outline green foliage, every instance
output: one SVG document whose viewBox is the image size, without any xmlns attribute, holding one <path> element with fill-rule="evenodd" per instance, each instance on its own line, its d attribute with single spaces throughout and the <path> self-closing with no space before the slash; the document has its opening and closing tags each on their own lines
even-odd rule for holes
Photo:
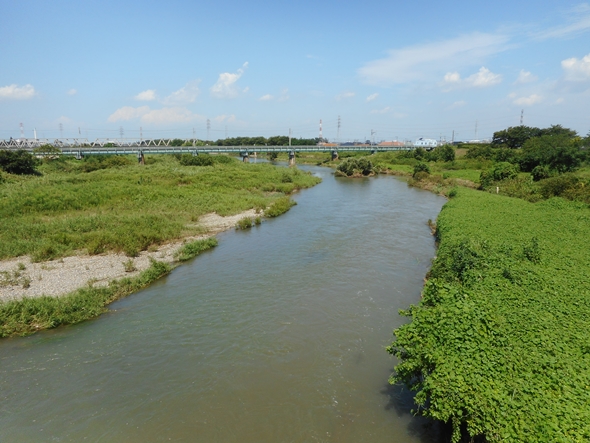
<svg viewBox="0 0 590 443">
<path fill-rule="evenodd" d="M 340 163 L 336 169 L 339 174 L 340 175 L 348 177 L 359 176 L 368 176 L 374 174 L 373 166 L 372 162 L 365 157 L 355 158 L 351 157 L 346 159 Z"/>
<path fill-rule="evenodd" d="M 246 217 L 239 220 L 236 225 L 236 229 L 241 230 L 243 230 L 251 228 L 253 225 L 252 219 L 248 217 Z"/>
<path fill-rule="evenodd" d="M 121 252 L 134 256 L 152 246 L 157 246 L 171 240 L 204 233 L 198 222 L 199 216 L 214 212 L 222 216 L 236 214 L 249 209 L 268 207 L 276 200 L 297 190 L 315 185 L 321 180 L 298 169 L 278 167 L 267 163 L 245 164 L 229 157 L 218 155 L 213 166 L 204 168 L 180 165 L 172 156 L 159 156 L 160 160 L 153 164 L 139 165 L 130 158 L 130 164 L 112 168 L 99 169 L 89 173 L 84 173 L 86 161 L 66 160 L 62 169 L 57 169 L 54 164 L 43 164 L 39 167 L 44 176 L 28 176 L 13 178 L 0 186 L 0 259 L 30 254 L 35 262 L 70 255 L 75 251 L 86 250 L 92 255 L 110 251 Z M 222 158 L 230 163 L 217 163 Z"/>
<path fill-rule="evenodd" d="M 521 126 L 511 127 L 501 131 L 494 132 L 492 141 L 492 145 L 504 145 L 511 149 L 521 148 L 527 140 L 533 137 L 537 137 L 542 134 L 541 129 L 534 127 L 530 127 L 522 125 Z"/>
<path fill-rule="evenodd" d="M 518 166 L 512 164 L 507 162 L 501 162 L 494 165 L 494 167 L 486 171 L 482 171 L 480 177 L 480 183 L 482 188 L 487 188 L 495 182 L 515 178 L 518 174 Z"/>
<path fill-rule="evenodd" d="M 27 151 L 23 150 L 0 150 L 0 169 L 8 173 L 22 175 L 34 175 L 39 173 L 36 168 L 40 163 L 40 161 Z"/>
<path fill-rule="evenodd" d="M 551 172 L 548 165 L 537 165 L 532 169 L 531 174 L 532 177 L 534 181 L 538 181 L 549 178 L 551 176 Z"/>
<path fill-rule="evenodd" d="M 127 166 L 133 164 L 134 162 L 130 156 L 110 155 L 94 155 L 84 157 L 82 164 L 79 169 L 84 172 L 91 172 L 99 170 Z"/>
<path fill-rule="evenodd" d="M 590 349 L 587 332 L 590 328 L 590 279 L 587 271 L 590 266 L 590 211 L 587 206 L 557 198 L 534 204 L 524 201 L 461 188 L 444 207 L 437 220 L 438 252 L 419 304 L 402 313 L 412 320 L 394 332 L 396 340 L 386 349 L 401 360 L 391 378 L 392 383 L 404 383 L 416 393 L 417 413 L 452 424 L 454 431 L 452 441 L 457 442 L 463 433 L 466 441 L 538 442 L 583 441 L 590 439 Z"/>
<path fill-rule="evenodd" d="M 296 202 L 292 200 L 288 197 L 281 197 L 272 203 L 272 205 L 263 212 L 266 217 L 276 217 L 288 211 L 292 206 L 296 205 Z"/>
<path fill-rule="evenodd" d="M 433 150 L 428 153 L 429 154 L 428 158 L 430 161 L 434 161 L 451 162 L 455 160 L 455 149 L 450 145 L 447 144 L 442 146 L 437 147 Z"/>
<path fill-rule="evenodd" d="M 211 237 L 206 239 L 196 240 L 185 244 L 177 251 L 175 255 L 175 259 L 180 262 L 186 261 L 191 259 L 195 257 L 205 251 L 214 247 L 218 245 L 217 238 Z"/>
<path fill-rule="evenodd" d="M 16 335 L 28 335 L 42 329 L 54 328 L 61 325 L 74 324 L 98 316 L 106 311 L 106 306 L 117 299 L 124 297 L 145 287 L 164 275 L 170 272 L 171 267 L 163 262 L 152 261 L 151 266 L 136 277 L 123 279 L 111 282 L 108 287 L 96 287 L 88 286 L 61 297 L 51 297 L 47 296 L 10 301 L 0 303 L 0 337 L 6 337 Z"/>
<path fill-rule="evenodd" d="M 579 148 L 576 140 L 564 134 L 558 135 L 545 135 L 538 137 L 529 139 L 524 145 L 520 165 L 522 170 L 529 172 L 538 166 L 547 166 L 550 170 L 554 170 L 560 173 L 573 171 L 580 166 L 583 156 Z"/>
<path fill-rule="evenodd" d="M 415 178 L 417 174 L 422 173 L 430 174 L 431 172 L 430 168 L 428 164 L 423 162 L 418 162 L 414 167 L 413 171 L 413 175 Z"/>
<path fill-rule="evenodd" d="M 200 154 L 194 156 L 190 154 L 182 154 L 179 161 L 181 165 L 186 166 L 213 166 L 214 162 L 213 156 L 206 154 Z"/>
</svg>

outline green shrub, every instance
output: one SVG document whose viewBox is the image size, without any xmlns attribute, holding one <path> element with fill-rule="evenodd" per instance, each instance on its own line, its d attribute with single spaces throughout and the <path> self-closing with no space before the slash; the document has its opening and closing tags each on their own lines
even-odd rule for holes
<svg viewBox="0 0 590 443">
<path fill-rule="evenodd" d="M 175 259 L 180 262 L 189 260 L 195 257 L 205 251 L 218 245 L 217 238 L 211 237 L 206 239 L 200 240 L 196 240 L 192 242 L 187 243 L 180 248 L 175 254 Z"/>
<path fill-rule="evenodd" d="M 534 181 L 538 181 L 546 179 L 550 177 L 551 173 L 549 167 L 546 165 L 538 165 L 531 171 L 531 175 Z"/>
<path fill-rule="evenodd" d="M 430 168 L 428 164 L 423 162 L 419 162 L 414 166 L 413 173 L 413 177 L 416 178 L 417 174 L 421 173 L 425 173 L 427 175 L 431 173 L 431 172 Z"/>
<path fill-rule="evenodd" d="M 213 166 L 214 160 L 212 156 L 208 154 L 200 154 L 194 156 L 190 154 L 182 154 L 180 158 L 180 164 L 187 166 Z"/>
<path fill-rule="evenodd" d="M 239 220 L 236 225 L 236 229 L 241 230 L 243 230 L 251 228 L 253 225 L 252 219 L 248 217 L 246 217 Z"/>
<path fill-rule="evenodd" d="M 36 168 L 40 163 L 40 161 L 27 151 L 23 150 L 0 150 L 0 169 L 8 173 L 23 175 L 35 175 L 39 173 Z"/>
<path fill-rule="evenodd" d="M 486 171 L 482 171 L 480 175 L 480 183 L 482 188 L 484 189 L 490 186 L 494 182 L 510 179 L 517 177 L 519 171 L 518 166 L 507 162 L 501 162 L 496 164 L 493 168 Z"/>
<path fill-rule="evenodd" d="M 288 197 L 282 197 L 272 202 L 271 206 L 264 211 L 264 215 L 267 217 L 276 217 L 288 211 L 292 206 L 296 205 L 296 202 L 292 200 Z"/>
<path fill-rule="evenodd" d="M 571 174 L 564 174 L 553 177 L 543 180 L 539 183 L 541 195 L 545 198 L 549 198 L 559 196 L 561 196 L 569 190 L 576 187 L 580 182 L 580 178 L 575 175 L 570 173 Z"/>
<path fill-rule="evenodd" d="M 347 158 L 340 163 L 336 169 L 339 174 L 348 177 L 361 175 L 366 176 L 370 175 L 374 173 L 373 169 L 373 165 L 371 161 L 365 157 L 357 158 Z"/>
</svg>

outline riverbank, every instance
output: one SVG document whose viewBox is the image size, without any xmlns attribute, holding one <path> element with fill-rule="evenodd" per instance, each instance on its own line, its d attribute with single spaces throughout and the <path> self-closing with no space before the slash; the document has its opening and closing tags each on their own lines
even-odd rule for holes
<svg viewBox="0 0 590 443">
<path fill-rule="evenodd" d="M 417 392 L 415 399 L 421 414 L 453 425 L 453 441 L 458 441 L 461 435 L 493 441 L 519 442 L 524 441 L 583 441 L 590 436 L 590 413 L 587 388 L 590 384 L 590 366 L 588 362 L 588 331 L 590 327 L 590 283 L 586 274 L 590 264 L 590 211 L 586 204 L 555 198 L 534 204 L 523 200 L 466 189 L 458 189 L 453 197 L 443 208 L 437 221 L 438 252 L 419 303 L 404 312 L 412 321 L 394 332 L 396 339 L 387 350 L 401 359 L 390 382 L 402 382 Z"/>
<path fill-rule="evenodd" d="M 149 268 L 154 260 L 171 266 L 178 262 L 177 255 L 182 246 L 188 243 L 209 238 L 215 234 L 235 227 L 238 222 L 245 218 L 254 218 L 258 216 L 255 210 L 248 210 L 236 215 L 223 217 L 213 213 L 201 217 L 198 223 L 208 233 L 204 235 L 187 237 L 179 241 L 171 242 L 151 251 L 142 251 L 135 257 L 129 257 L 121 253 L 105 253 L 98 255 L 74 255 L 44 262 L 34 262 L 29 255 L 0 261 L 0 303 L 13 300 L 19 300 L 25 297 L 61 296 L 84 287 L 107 287 L 112 280 L 136 277 Z"/>
</svg>

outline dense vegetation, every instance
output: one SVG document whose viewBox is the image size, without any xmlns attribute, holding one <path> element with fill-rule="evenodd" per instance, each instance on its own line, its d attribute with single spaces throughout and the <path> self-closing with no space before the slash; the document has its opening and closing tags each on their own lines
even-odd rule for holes
<svg viewBox="0 0 590 443">
<path fill-rule="evenodd" d="M 81 161 L 59 158 L 46 161 L 38 168 L 40 176 L 22 176 L 5 174 L 6 180 L 0 187 L 0 258 L 14 257 L 27 254 L 40 261 L 71 254 L 80 249 L 95 254 L 110 251 L 121 251 L 134 257 L 138 252 L 171 240 L 204 232 L 198 224 L 199 216 L 213 211 L 221 215 L 229 215 L 253 208 L 263 211 L 275 201 L 295 191 L 318 183 L 319 179 L 296 168 L 281 168 L 268 164 L 245 164 L 227 156 L 188 156 L 177 158 L 169 156 L 148 157 L 146 166 L 137 165 L 135 158 L 118 156 L 93 156 Z"/>
<path fill-rule="evenodd" d="M 396 341 L 387 349 L 402 359 L 390 381 L 405 383 L 415 390 L 419 413 L 453 424 L 453 441 L 458 441 L 461 431 L 471 437 L 484 436 L 486 441 L 523 442 L 587 441 L 590 437 L 590 294 L 590 211 L 586 205 L 557 198 L 534 204 L 521 200 L 461 188 L 439 215 L 437 227 L 439 250 L 419 305 L 411 307 L 405 312 L 413 321 L 395 331 Z"/>
</svg>

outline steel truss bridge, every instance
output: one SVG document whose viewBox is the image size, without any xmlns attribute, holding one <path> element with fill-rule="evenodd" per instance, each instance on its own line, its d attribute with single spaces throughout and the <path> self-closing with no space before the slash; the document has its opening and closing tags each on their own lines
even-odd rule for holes
<svg viewBox="0 0 590 443">
<path fill-rule="evenodd" d="M 65 139 L 34 139 L 0 140 L 0 149 L 9 150 L 25 150 L 40 156 L 51 155 L 56 155 L 56 149 L 63 155 L 71 155 L 79 158 L 89 155 L 135 155 L 139 157 L 149 154 L 177 154 L 188 153 L 194 155 L 201 153 L 235 153 L 245 157 L 260 152 L 264 153 L 285 152 L 292 154 L 296 152 L 338 152 L 363 151 L 378 152 L 412 150 L 413 146 L 343 145 L 318 145 L 268 146 L 264 145 L 244 146 L 196 146 L 195 141 L 191 139 L 183 140 L 183 146 L 171 146 L 172 139 L 153 140 L 97 139 L 93 141 L 83 138 L 67 138 Z"/>
</svg>

